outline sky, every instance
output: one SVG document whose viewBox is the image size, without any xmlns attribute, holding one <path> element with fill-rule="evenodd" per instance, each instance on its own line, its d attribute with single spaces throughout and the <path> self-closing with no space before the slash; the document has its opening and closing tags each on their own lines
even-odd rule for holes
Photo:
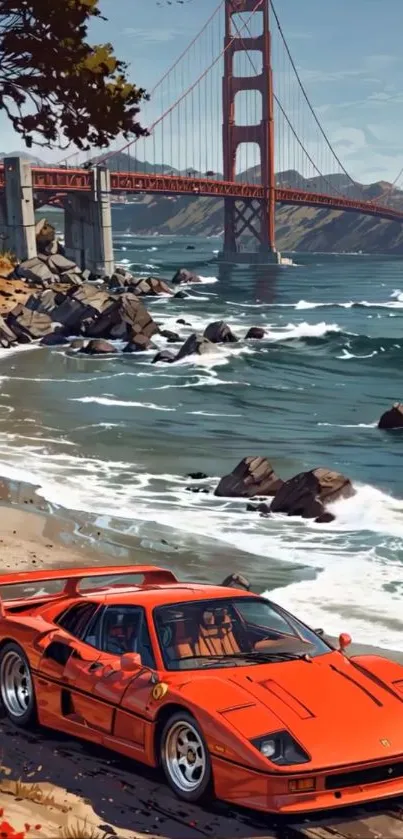
<svg viewBox="0 0 403 839">
<path fill-rule="evenodd" d="M 394 181 L 403 164 L 403 0 L 275 0 L 275 5 L 292 54 L 312 104 L 332 144 L 347 170 L 356 179 L 365 183 L 381 180 Z M 93 42 L 112 41 L 117 54 L 128 62 L 130 79 L 150 91 L 217 7 L 219 0 L 189 0 L 180 5 L 156 0 L 100 0 L 100 7 L 109 22 L 95 21 L 89 34 Z M 168 149 L 168 132 L 156 129 L 154 140 L 149 140 L 144 155 L 150 157 L 150 144 L 154 141 L 154 155 L 179 168 L 186 168 L 199 159 L 201 166 L 220 166 L 221 148 L 219 135 L 221 131 L 220 99 L 221 95 L 221 67 L 219 62 L 205 78 L 204 106 L 197 102 L 197 90 L 192 94 L 195 106 L 181 105 L 181 123 L 170 126 L 174 148 Z M 191 84 L 209 63 L 205 50 L 219 51 L 222 35 L 222 15 L 216 18 L 215 36 L 211 26 L 194 49 L 152 99 L 143 116 L 148 125 L 180 92 L 181 84 Z M 24 148 L 2 112 L 0 119 L 0 146 L 2 153 Z M 307 119 L 306 128 L 306 147 L 312 155 L 319 154 L 317 141 Z M 54 162 L 66 156 L 66 152 L 31 149 L 40 157 Z M 278 90 L 288 82 L 280 57 L 275 68 Z M 286 103 L 293 119 L 293 103 Z M 195 153 L 190 147 L 196 134 Z M 403 176 L 398 184 L 403 187 Z"/>
</svg>

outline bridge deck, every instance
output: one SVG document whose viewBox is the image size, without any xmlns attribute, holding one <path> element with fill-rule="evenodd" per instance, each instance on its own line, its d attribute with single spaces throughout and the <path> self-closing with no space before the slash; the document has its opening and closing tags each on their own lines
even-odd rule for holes
<svg viewBox="0 0 403 839">
<path fill-rule="evenodd" d="M 267 200 L 267 191 L 263 185 L 214 180 L 210 178 L 197 178 L 172 175 L 156 175 L 133 172 L 111 172 L 111 192 L 115 194 L 124 193 L 156 193 L 168 195 L 187 195 L 197 197 L 233 198 L 242 200 Z M 366 201 L 359 201 L 343 197 L 288 188 L 277 187 L 275 197 L 277 203 L 289 205 L 303 205 L 364 214 L 392 221 L 403 222 L 403 211 Z M 53 194 L 57 192 L 90 192 L 92 185 L 92 172 L 84 169 L 52 168 L 32 167 L 33 185 L 35 191 Z M 0 190 L 4 188 L 4 166 L 0 166 Z"/>
</svg>

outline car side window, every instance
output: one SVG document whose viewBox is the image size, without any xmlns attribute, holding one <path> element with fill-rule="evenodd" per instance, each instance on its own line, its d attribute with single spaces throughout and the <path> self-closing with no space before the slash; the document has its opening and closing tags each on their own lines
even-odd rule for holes
<svg viewBox="0 0 403 839">
<path fill-rule="evenodd" d="M 153 668 L 156 666 L 146 619 L 145 611 L 142 607 L 123 605 L 114 605 L 104 609 L 98 618 L 89 628 L 88 637 L 84 637 L 86 642 L 95 645 L 103 651 L 119 656 L 129 652 L 140 653 L 143 665 Z"/>
<path fill-rule="evenodd" d="M 55 623 L 57 624 L 67 632 L 81 640 L 91 619 L 95 614 L 100 604 L 88 601 L 75 604 L 67 608 L 59 617 L 55 619 Z"/>
</svg>

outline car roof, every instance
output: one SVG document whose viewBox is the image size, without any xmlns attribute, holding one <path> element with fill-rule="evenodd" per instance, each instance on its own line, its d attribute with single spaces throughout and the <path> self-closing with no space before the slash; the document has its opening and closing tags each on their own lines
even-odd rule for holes
<svg viewBox="0 0 403 839">
<path fill-rule="evenodd" d="M 181 602 L 188 602 L 213 599 L 252 597 L 258 598 L 259 595 L 230 587 L 216 586 L 209 584 L 185 583 L 176 583 L 178 584 L 145 587 L 123 586 L 118 588 L 103 589 L 99 591 L 82 591 L 82 595 L 92 600 L 105 603 L 105 605 L 142 605 L 149 608 Z"/>
</svg>

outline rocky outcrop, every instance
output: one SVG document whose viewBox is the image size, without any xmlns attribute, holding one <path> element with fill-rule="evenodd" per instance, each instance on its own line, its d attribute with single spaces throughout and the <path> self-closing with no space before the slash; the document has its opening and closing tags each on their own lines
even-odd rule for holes
<svg viewBox="0 0 403 839">
<path fill-rule="evenodd" d="M 200 283 L 201 279 L 198 275 L 194 274 L 186 269 L 182 268 L 177 270 L 172 279 L 172 285 L 180 285 L 192 283 Z"/>
<path fill-rule="evenodd" d="M 117 353 L 117 348 L 108 342 L 101 339 L 94 339 L 89 341 L 89 342 L 80 348 L 80 353 L 88 355 L 98 355 L 113 354 Z"/>
<path fill-rule="evenodd" d="M 19 342 L 16 336 L 12 330 L 8 325 L 4 319 L 4 318 L 0 316 L 0 345 L 4 348 L 8 348 Z"/>
<path fill-rule="evenodd" d="M 172 295 L 173 291 L 165 281 L 158 277 L 152 277 L 136 278 L 129 272 L 124 269 L 117 268 L 108 283 L 108 287 L 112 290 L 126 289 L 139 296 L 149 296 Z"/>
<path fill-rule="evenodd" d="M 98 318 L 107 314 L 118 305 L 117 299 L 113 297 L 95 285 L 83 284 L 74 286 L 56 298 L 57 304 L 50 313 L 53 320 L 63 325 L 69 334 L 78 334 L 83 331 L 83 324 L 88 326 L 96 322 Z M 110 337 L 107 335 L 92 335 L 87 332 L 88 337 Z"/>
<path fill-rule="evenodd" d="M 209 324 L 204 331 L 204 337 L 213 343 L 217 344 L 220 343 L 233 343 L 238 341 L 238 339 L 231 330 L 229 326 L 223 321 L 217 321 Z"/>
<path fill-rule="evenodd" d="M 155 346 L 145 334 L 141 333 L 133 333 L 128 344 L 124 347 L 123 352 L 128 353 L 143 352 L 155 348 Z"/>
<path fill-rule="evenodd" d="M 56 331 L 44 336 L 39 342 L 41 346 L 60 346 L 67 345 L 70 343 L 68 338 L 63 335 L 63 333 Z"/>
<path fill-rule="evenodd" d="M 55 281 L 54 275 L 45 261 L 38 256 L 22 262 L 17 266 L 16 271 L 17 276 L 22 278 L 29 282 L 39 285 L 47 286 Z"/>
<path fill-rule="evenodd" d="M 133 335 L 143 334 L 149 339 L 158 332 L 158 328 L 141 301 L 134 293 L 124 293 L 115 297 L 109 296 L 104 292 L 100 292 L 108 297 L 108 303 L 105 303 L 105 307 L 103 312 L 86 325 L 85 333 L 90 337 L 97 337 L 121 339 L 131 341 Z"/>
<path fill-rule="evenodd" d="M 56 237 L 56 232 L 55 227 L 48 222 L 46 218 L 43 218 L 36 223 L 35 230 L 37 249 L 38 253 L 48 254 L 57 253 L 58 251 L 58 243 Z"/>
<path fill-rule="evenodd" d="M 214 350 L 214 344 L 202 335 L 193 332 L 185 342 L 177 354 L 175 361 L 178 361 L 188 356 L 195 355 L 203 355 Z"/>
<path fill-rule="evenodd" d="M 64 298 L 63 294 L 57 292 L 50 288 L 44 290 L 41 294 L 31 294 L 25 302 L 25 306 L 33 311 L 45 313 L 50 315 L 53 311 Z"/>
<path fill-rule="evenodd" d="M 355 492 L 349 478 L 340 473 L 322 468 L 318 468 L 310 471 L 301 473 L 285 482 L 276 494 L 271 505 L 271 513 L 284 513 L 290 516 L 301 516 L 305 518 L 321 518 L 325 511 L 325 505 L 341 498 L 348 498 L 353 496 Z"/>
<path fill-rule="evenodd" d="M 172 290 L 165 281 L 159 278 L 151 277 L 135 280 L 130 285 L 130 289 L 136 294 L 142 296 L 148 296 L 171 295 L 173 294 Z"/>
<path fill-rule="evenodd" d="M 172 331 L 167 329 L 160 329 L 160 335 L 165 338 L 167 339 L 168 343 L 178 343 L 182 340 L 181 339 L 178 333 Z"/>
<path fill-rule="evenodd" d="M 249 329 L 245 337 L 245 339 L 251 339 L 260 340 L 264 338 L 266 333 L 264 329 L 262 327 L 258 327 L 254 326 Z"/>
<path fill-rule="evenodd" d="M 152 364 L 159 363 L 171 363 L 175 361 L 175 357 L 172 353 L 167 350 L 162 350 L 157 353 L 152 360 Z"/>
<path fill-rule="evenodd" d="M 378 428 L 384 430 L 398 429 L 403 427 L 403 403 L 396 402 L 391 409 L 385 412 L 381 417 L 378 424 Z"/>
<path fill-rule="evenodd" d="M 6 322 L 21 343 L 28 343 L 32 341 L 43 337 L 54 331 L 55 326 L 48 314 L 35 311 L 19 304 L 7 315 Z"/>
<path fill-rule="evenodd" d="M 251 498 L 255 496 L 274 496 L 281 489 L 283 482 L 274 471 L 272 466 L 269 461 L 265 458 L 257 456 L 250 456 L 243 459 L 229 475 L 223 477 L 215 490 L 214 495 L 221 497 L 242 497 Z"/>
<path fill-rule="evenodd" d="M 51 256 L 47 259 L 47 263 L 49 268 L 53 274 L 62 275 L 67 272 L 79 275 L 81 274 L 81 271 L 73 261 L 60 254 L 56 254 Z"/>
</svg>

